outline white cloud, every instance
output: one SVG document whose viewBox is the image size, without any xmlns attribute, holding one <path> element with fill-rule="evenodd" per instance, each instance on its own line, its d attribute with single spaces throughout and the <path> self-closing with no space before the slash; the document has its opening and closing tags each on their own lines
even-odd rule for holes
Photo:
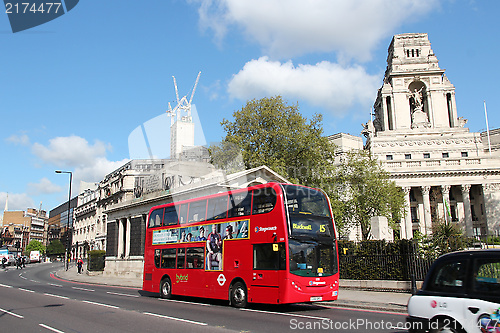
<svg viewBox="0 0 500 333">
<path fill-rule="evenodd" d="M 47 178 L 43 177 L 38 183 L 28 183 L 27 188 L 28 186 L 28 192 L 30 195 L 49 194 L 61 192 L 63 188 L 53 183 Z"/>
<path fill-rule="evenodd" d="M 109 161 L 106 157 L 106 153 L 111 150 L 111 146 L 96 140 L 92 146 L 85 138 L 77 136 L 70 136 L 68 137 L 57 137 L 50 140 L 47 146 L 37 143 L 32 146 L 32 150 L 33 154 L 46 163 L 52 164 L 58 168 L 62 167 L 72 169 L 73 175 L 73 184 L 79 184 L 80 181 L 92 182 L 96 182 L 100 181 L 109 173 L 126 163 L 129 159 L 124 159 L 120 161 Z"/>
<path fill-rule="evenodd" d="M 92 163 L 97 158 L 105 156 L 107 148 L 105 144 L 97 140 L 90 146 L 87 140 L 78 136 L 70 136 L 68 137 L 57 137 L 49 140 L 49 145 L 45 146 L 39 143 L 35 143 L 32 148 L 33 153 L 42 160 L 48 163 L 70 167 L 86 166 Z"/>
<path fill-rule="evenodd" d="M 93 160 L 93 163 L 83 166 L 79 167 L 74 170 L 75 178 L 75 184 L 79 184 L 80 180 L 87 182 L 98 182 L 104 179 L 105 176 L 115 170 L 122 166 L 130 160 L 128 159 L 124 159 L 120 161 L 110 161 L 103 157 L 100 157 Z"/>
<path fill-rule="evenodd" d="M 28 135 L 24 134 L 20 135 L 11 135 L 10 137 L 6 138 L 6 141 L 11 143 L 24 146 L 28 146 L 30 143 L 30 141 Z"/>
<path fill-rule="evenodd" d="M 33 200 L 25 193 L 18 194 L 14 193 L 8 193 L 8 211 L 21 210 L 25 210 L 28 208 L 35 208 Z M 0 211 L 4 211 L 7 194 L 6 192 L 0 192 Z"/>
<path fill-rule="evenodd" d="M 276 61 L 271 61 L 266 57 L 262 57 L 257 60 L 253 60 L 247 63 L 242 70 L 231 79 L 228 86 L 228 91 L 231 97 L 242 99 L 248 99 L 279 95 L 289 98 L 295 98 L 307 101 L 310 105 L 319 106 L 339 116 L 348 109 L 357 104 L 367 107 L 372 103 L 375 98 L 374 94 L 380 84 L 380 75 L 371 76 L 360 66 L 343 67 L 337 64 L 325 61 L 312 65 L 306 65 L 300 64 L 295 67 L 291 61 L 284 63 Z"/>
<path fill-rule="evenodd" d="M 245 34 L 262 46 L 265 54 L 280 58 L 287 58 L 314 52 L 337 52 L 341 58 L 356 58 L 360 60 L 370 60 L 370 53 L 382 39 L 388 44 L 387 37 L 404 22 L 415 20 L 436 8 L 441 0 L 359 0 L 355 1 L 337 0 L 254 0 L 250 1 L 240 0 L 187 0 L 200 5 L 198 11 L 202 28 L 212 30 L 217 40 L 222 40 L 232 25 L 241 28 Z"/>
</svg>

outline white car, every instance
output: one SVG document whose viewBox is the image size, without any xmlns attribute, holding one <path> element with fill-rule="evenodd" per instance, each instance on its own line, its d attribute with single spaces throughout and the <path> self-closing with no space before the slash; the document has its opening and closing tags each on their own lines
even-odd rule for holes
<svg viewBox="0 0 500 333">
<path fill-rule="evenodd" d="M 490 250 L 474 250 L 449 253 L 438 258 L 429 270 L 421 290 L 411 297 L 408 304 L 408 312 L 407 323 L 410 332 L 500 332 L 500 249 L 492 249 Z"/>
</svg>

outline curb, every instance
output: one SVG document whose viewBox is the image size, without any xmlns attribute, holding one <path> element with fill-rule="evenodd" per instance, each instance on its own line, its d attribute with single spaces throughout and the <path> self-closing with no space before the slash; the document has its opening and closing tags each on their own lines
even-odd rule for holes
<svg viewBox="0 0 500 333">
<path fill-rule="evenodd" d="M 396 304 L 376 303 L 371 302 L 347 301 L 329 301 L 327 302 L 321 302 L 315 303 L 320 305 L 327 306 L 347 308 L 369 310 L 381 311 L 386 312 L 407 313 L 407 305 Z"/>
</svg>

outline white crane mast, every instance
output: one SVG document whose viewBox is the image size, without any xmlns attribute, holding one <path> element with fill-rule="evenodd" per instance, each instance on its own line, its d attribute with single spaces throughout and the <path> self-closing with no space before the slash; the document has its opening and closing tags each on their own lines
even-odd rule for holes
<svg viewBox="0 0 500 333">
<path fill-rule="evenodd" d="M 191 105 L 196 88 L 201 74 L 201 71 L 200 71 L 195 82 L 189 101 L 187 99 L 187 95 L 186 95 L 179 99 L 178 89 L 176 81 L 175 76 L 171 76 L 173 77 L 174 86 L 177 100 L 177 105 L 172 109 L 170 102 L 168 104 L 168 109 L 166 112 L 170 115 L 171 119 L 171 125 L 173 125 L 176 121 L 183 120 L 187 122 L 192 122 L 191 113 Z"/>
</svg>

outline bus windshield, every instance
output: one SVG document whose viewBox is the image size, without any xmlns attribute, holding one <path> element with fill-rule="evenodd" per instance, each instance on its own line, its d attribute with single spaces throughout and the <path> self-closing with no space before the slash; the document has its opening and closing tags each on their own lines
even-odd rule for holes
<svg viewBox="0 0 500 333">
<path fill-rule="evenodd" d="M 304 187 L 292 185 L 283 185 L 286 196 L 286 201 L 285 206 L 288 213 L 290 233 L 289 250 L 290 272 L 295 275 L 312 277 L 329 276 L 337 273 L 337 252 L 332 218 L 328 201 L 324 194 L 320 191 Z"/>
</svg>

